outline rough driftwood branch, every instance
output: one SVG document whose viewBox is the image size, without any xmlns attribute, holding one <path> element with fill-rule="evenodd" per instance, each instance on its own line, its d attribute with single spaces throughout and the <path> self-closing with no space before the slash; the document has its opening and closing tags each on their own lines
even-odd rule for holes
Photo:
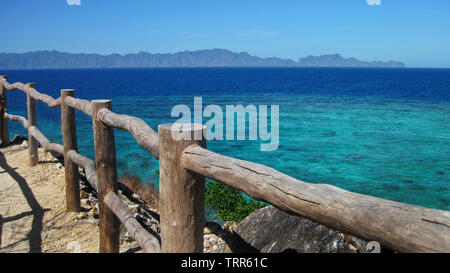
<svg viewBox="0 0 450 273">
<path fill-rule="evenodd" d="M 139 145 L 146 150 L 156 158 L 159 159 L 159 153 L 158 134 L 152 129 L 148 126 L 146 122 L 141 119 L 127 115 L 123 115 L 117 114 L 107 109 L 101 109 L 98 113 L 98 119 L 107 125 L 115 128 L 125 130 L 131 133 Z"/>
<path fill-rule="evenodd" d="M 75 109 L 84 112 L 86 115 L 91 116 L 92 116 L 92 104 L 90 101 L 82 99 L 78 99 L 73 97 L 68 96 L 64 100 L 66 104 Z"/>
<path fill-rule="evenodd" d="M 43 135 L 37 127 L 33 126 L 32 126 L 28 128 L 29 134 L 31 134 L 41 145 L 44 149 L 56 152 L 62 155 L 64 154 L 64 149 L 63 145 L 58 144 L 54 143 L 50 143 L 48 139 Z"/>
<path fill-rule="evenodd" d="M 113 192 L 111 192 L 105 196 L 104 200 L 105 204 L 109 207 L 124 225 L 129 233 L 134 237 L 136 241 L 142 248 L 146 253 L 160 253 L 161 251 L 159 243 L 157 239 L 144 229 L 140 223 L 136 220 L 132 212 L 128 208 L 128 206 Z"/>
<path fill-rule="evenodd" d="M 5 112 L 4 117 L 7 119 L 13 121 L 20 122 L 26 130 L 29 126 L 28 120 L 25 118 L 21 116 L 13 115 L 6 113 Z"/>
<path fill-rule="evenodd" d="M 3 83 L 5 87 L 9 90 L 19 90 L 27 94 L 29 93 L 32 98 L 47 104 L 50 108 L 55 108 L 59 107 L 61 103 L 60 98 L 55 99 L 48 95 L 40 93 L 37 90 L 22 83 L 18 82 L 12 84 L 8 83 L 6 79 L 3 79 Z"/>
<path fill-rule="evenodd" d="M 81 155 L 74 150 L 69 150 L 71 151 L 67 152 L 67 156 L 77 165 L 85 169 L 85 172 L 86 178 L 91 185 L 96 191 L 97 189 L 96 174 L 96 169 L 94 161 L 88 158 Z"/>
<path fill-rule="evenodd" d="M 199 147 L 187 148 L 182 157 L 182 164 L 187 169 L 224 183 L 245 193 L 258 200 L 268 202 L 281 209 L 295 213 L 332 228 L 370 240 L 375 240 L 386 246 L 402 252 L 450 252 L 450 212 L 425 208 L 349 192 L 328 184 L 312 184 L 301 181 L 286 175 L 266 166 L 221 155 Z"/>
<path fill-rule="evenodd" d="M 10 120 L 19 122 L 23 125 L 25 129 L 28 129 L 29 134 L 31 134 L 41 145 L 43 147 L 47 150 L 50 150 L 56 152 L 60 154 L 64 154 L 64 149 L 62 145 L 54 143 L 50 143 L 49 141 L 36 126 L 29 126 L 29 122 L 23 117 L 9 114 L 5 113 L 5 117 Z"/>
</svg>

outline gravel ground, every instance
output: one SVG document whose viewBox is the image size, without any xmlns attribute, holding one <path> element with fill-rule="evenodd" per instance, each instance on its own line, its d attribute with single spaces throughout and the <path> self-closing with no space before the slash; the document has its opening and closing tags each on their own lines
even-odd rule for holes
<svg viewBox="0 0 450 273">
<path fill-rule="evenodd" d="M 28 163 L 28 152 L 26 142 L 19 145 L 15 145 L 0 149 L 0 252 L 78 252 L 89 253 L 98 252 L 98 223 L 97 216 L 89 205 L 83 204 L 82 212 L 78 213 L 66 212 L 65 204 L 64 167 L 49 153 L 39 148 L 39 165 L 30 167 Z M 121 248 L 121 252 L 129 251 L 134 245 L 125 241 Z"/>
</svg>

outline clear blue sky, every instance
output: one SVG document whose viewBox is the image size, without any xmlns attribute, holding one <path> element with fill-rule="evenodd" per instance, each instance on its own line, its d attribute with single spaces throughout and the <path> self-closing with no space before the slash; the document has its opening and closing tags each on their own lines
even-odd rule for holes
<svg viewBox="0 0 450 273">
<path fill-rule="evenodd" d="M 133 53 L 141 51 L 161 53 L 212 48 L 223 48 L 238 52 L 245 51 L 253 55 L 264 57 L 273 56 L 296 59 L 308 55 L 339 53 L 346 57 L 354 57 L 364 60 L 402 60 L 409 66 L 436 67 L 450 67 L 450 0 L 381 0 L 381 5 L 368 5 L 367 0 L 277 0 L 166 0 L 162 1 L 146 0 L 81 0 L 81 5 L 68 5 L 66 0 L 2 0 L 0 22 L 1 31 L 0 52 L 25 52 L 37 50 L 58 50 L 62 51 L 106 54 L 113 53 Z"/>
</svg>

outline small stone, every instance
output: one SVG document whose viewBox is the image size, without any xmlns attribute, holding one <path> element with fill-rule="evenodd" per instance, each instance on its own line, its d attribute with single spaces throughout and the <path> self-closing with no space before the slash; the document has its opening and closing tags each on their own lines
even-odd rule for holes
<svg viewBox="0 0 450 273">
<path fill-rule="evenodd" d="M 206 235 L 214 233 L 207 227 L 204 228 L 204 234 Z"/>
<path fill-rule="evenodd" d="M 95 205 L 96 206 L 98 202 L 97 199 L 91 196 L 87 199 L 89 200 L 89 205 L 93 208 L 95 209 Z"/>
<path fill-rule="evenodd" d="M 81 191 L 80 195 L 81 199 L 85 199 L 88 200 L 89 196 L 85 191 Z"/>
<path fill-rule="evenodd" d="M 76 218 L 77 219 L 84 219 L 88 217 L 88 215 L 86 213 L 82 212 L 78 213 L 78 214 Z"/>
<path fill-rule="evenodd" d="M 87 199 L 81 199 L 80 202 L 82 206 L 87 206 L 89 204 L 89 200 Z"/>
<path fill-rule="evenodd" d="M 138 212 L 139 205 L 129 205 L 129 208 L 132 212 L 137 214 Z"/>
<path fill-rule="evenodd" d="M 95 220 L 91 219 L 86 221 L 91 224 L 97 225 L 99 223 Z"/>
<path fill-rule="evenodd" d="M 60 169 L 64 166 L 60 163 L 57 163 L 56 166 L 56 168 Z"/>
<path fill-rule="evenodd" d="M 89 216 L 95 218 L 96 218 L 97 212 L 95 209 L 91 209 L 88 213 Z"/>
<path fill-rule="evenodd" d="M 210 246 L 210 241 L 206 240 L 204 242 L 204 247 L 207 248 Z"/>
<path fill-rule="evenodd" d="M 236 222 L 232 221 L 228 221 L 224 223 L 223 228 L 223 229 L 232 231 L 235 226 L 237 225 Z"/>
<path fill-rule="evenodd" d="M 212 237 L 209 241 L 211 245 L 215 245 L 217 243 L 217 239 L 213 237 L 213 239 Z"/>
<path fill-rule="evenodd" d="M 359 251 L 358 250 L 356 247 L 350 244 L 347 245 L 349 249 L 355 252 Z"/>
<path fill-rule="evenodd" d="M 21 145 L 19 146 L 26 148 L 28 147 L 28 142 L 27 141 L 23 141 Z"/>
<path fill-rule="evenodd" d="M 216 245 L 215 244 L 212 248 L 213 251 L 217 251 L 218 250 L 218 246 Z"/>
</svg>

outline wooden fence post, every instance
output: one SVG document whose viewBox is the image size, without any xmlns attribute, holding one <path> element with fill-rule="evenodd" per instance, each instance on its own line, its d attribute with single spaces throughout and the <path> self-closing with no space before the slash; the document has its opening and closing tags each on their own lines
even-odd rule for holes
<svg viewBox="0 0 450 273">
<path fill-rule="evenodd" d="M 112 127 L 107 126 L 97 119 L 98 111 L 103 108 L 111 109 L 111 100 L 92 100 L 92 113 L 94 137 L 95 155 L 97 171 L 97 184 L 99 211 L 100 247 L 99 246 L 100 253 L 119 253 L 119 228 L 120 222 L 113 212 L 108 207 L 104 202 L 104 198 L 108 193 L 113 192 L 117 193 L 116 155 L 115 151 L 114 130 Z"/>
<path fill-rule="evenodd" d="M 204 211 L 205 191 L 205 180 L 203 176 L 184 169 L 181 163 L 181 157 L 185 149 L 190 145 L 198 145 L 206 149 L 206 141 L 204 137 L 206 130 L 206 126 L 198 124 L 185 124 L 180 130 L 171 124 L 158 125 L 158 130 L 160 150 L 160 216 L 162 252 L 167 253 L 203 253 L 203 232 L 205 221 Z M 200 140 L 195 140 L 194 135 L 200 135 Z"/>
<path fill-rule="evenodd" d="M 38 154 L 38 144 L 36 139 L 29 133 L 28 134 L 28 142 L 29 158 L 29 162 L 30 166 L 34 166 L 38 164 L 39 159 Z M 27 91 L 27 104 L 28 118 L 29 126 L 36 126 L 36 107 L 35 100 L 31 97 L 29 93 Z M 35 83 L 26 83 L 27 87 L 34 88 L 35 88 Z"/>
<path fill-rule="evenodd" d="M 7 112 L 7 90 L 4 86 L 3 83 L 3 79 L 7 80 L 7 76 L 0 76 L 0 95 L 3 96 L 4 100 L 4 108 L 6 109 L 2 109 L 1 118 L 0 123 L 1 121 L 1 129 L 2 145 L 5 146 L 9 145 L 9 135 L 8 120 L 4 117 L 4 113 Z"/>
<path fill-rule="evenodd" d="M 68 96 L 74 97 L 75 90 L 69 89 L 63 89 L 61 92 L 61 125 L 64 149 L 65 178 L 66 192 L 66 207 L 69 212 L 80 212 L 81 208 L 80 201 L 80 194 L 79 175 L 78 166 L 70 160 L 67 154 L 71 149 L 77 151 L 76 122 L 74 109 L 69 106 L 65 103 L 65 98 Z"/>
</svg>

